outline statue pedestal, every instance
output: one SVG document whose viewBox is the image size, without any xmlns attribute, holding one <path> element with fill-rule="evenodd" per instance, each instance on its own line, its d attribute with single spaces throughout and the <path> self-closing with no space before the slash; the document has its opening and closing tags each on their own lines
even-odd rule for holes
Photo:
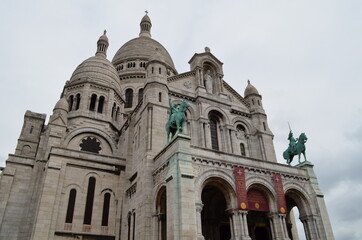
<svg viewBox="0 0 362 240">
<path fill-rule="evenodd" d="M 307 167 L 313 167 L 314 166 L 311 162 L 307 161 L 305 161 L 300 163 L 294 166 L 297 167 L 301 167 L 301 168 L 309 166 Z"/>
</svg>

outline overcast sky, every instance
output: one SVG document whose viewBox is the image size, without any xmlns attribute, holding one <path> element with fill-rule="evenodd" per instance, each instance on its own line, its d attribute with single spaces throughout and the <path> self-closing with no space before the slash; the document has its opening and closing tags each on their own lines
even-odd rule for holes
<svg viewBox="0 0 362 240">
<path fill-rule="evenodd" d="M 361 162 L 362 130 L 361 76 L 362 66 L 362 1 L 345 0 L 293 1 L 289 0 L 207 1 L 184 0 L 180 1 L 161 0 L 157 1 L 78 1 L 74 0 L 54 1 L 25 1 L 13 0 L 2 2 L 0 9 L 0 76 L 1 81 L 0 98 L 2 113 L 0 120 L 1 137 L 0 152 L 0 166 L 4 166 L 8 153 L 13 153 L 21 130 L 25 111 L 29 110 L 50 115 L 55 104 L 58 100 L 64 85 L 79 63 L 96 53 L 96 41 L 106 28 L 109 39 L 108 59 L 112 60 L 116 51 L 126 42 L 139 35 L 139 22 L 147 9 L 152 22 L 152 37 L 162 43 L 170 53 L 179 73 L 189 70 L 188 62 L 195 52 L 201 53 L 207 45 L 216 57 L 224 63 L 224 79 L 243 96 L 248 78 L 262 95 L 269 125 L 275 136 L 274 142 L 279 162 L 283 163 L 282 153 L 287 146 L 288 120 L 296 136 L 303 132 L 308 136 L 307 157 L 313 164 L 325 197 L 335 237 L 341 240 L 362 240 L 362 166 Z"/>
</svg>

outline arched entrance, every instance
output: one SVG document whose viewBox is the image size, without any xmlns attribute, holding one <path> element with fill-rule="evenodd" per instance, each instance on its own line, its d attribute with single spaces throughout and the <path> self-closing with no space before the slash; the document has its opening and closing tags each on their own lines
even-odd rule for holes
<svg viewBox="0 0 362 240">
<path fill-rule="evenodd" d="M 163 187 L 159 190 L 156 203 L 156 208 L 158 217 L 157 221 L 157 239 L 162 240 L 167 240 L 167 204 L 166 199 L 167 201 L 166 194 L 166 187 Z"/>
<path fill-rule="evenodd" d="M 288 235 L 291 240 L 298 239 L 318 239 L 319 236 L 314 219 L 307 215 L 311 215 L 308 206 L 306 198 L 298 191 L 294 189 L 289 189 L 285 194 L 286 202 L 287 204 L 288 214 L 286 219 Z M 294 213 L 298 213 L 295 216 Z M 297 216 L 300 219 L 296 219 Z M 304 226 L 304 231 L 302 230 Z"/>
<path fill-rule="evenodd" d="M 217 185 L 210 183 L 205 186 L 202 191 L 201 200 L 202 198 L 203 208 L 201 214 L 202 229 L 202 233 L 205 239 L 210 240 L 229 240 L 231 237 L 231 231 L 229 217 L 227 213 L 227 204 L 226 199 L 223 193 Z"/>
<path fill-rule="evenodd" d="M 249 212 L 248 213 L 247 218 L 249 234 L 252 240 L 272 240 L 269 221 L 268 217 L 269 209 L 269 204 L 267 198 L 264 193 L 260 189 L 252 188 L 247 192 Z"/>
</svg>

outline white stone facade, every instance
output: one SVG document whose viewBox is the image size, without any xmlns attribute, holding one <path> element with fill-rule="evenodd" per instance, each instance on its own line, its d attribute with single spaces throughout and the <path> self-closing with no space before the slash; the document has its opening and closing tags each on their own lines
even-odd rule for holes
<svg viewBox="0 0 362 240">
<path fill-rule="evenodd" d="M 312 164 L 306 163 L 294 167 L 277 163 L 273 142 L 273 134 L 269 128 L 261 96 L 254 86 L 248 83 L 243 97 L 229 86 L 223 79 L 223 64 L 206 47 L 204 53 L 196 53 L 189 62 L 190 72 L 178 73 L 168 52 L 161 44 L 151 38 L 151 19 L 146 15 L 141 21 L 140 36 L 124 44 L 118 51 L 111 62 L 106 59 L 108 40 L 105 32 L 98 40 L 96 54 L 79 65 L 65 85 L 61 98 L 55 106 L 49 122 L 45 125 L 45 115 L 26 111 L 23 128 L 14 154 L 10 154 L 1 175 L 0 190 L 0 239 L 8 240 L 23 239 L 45 240 L 52 239 L 81 239 L 85 240 L 104 239 L 144 240 L 189 239 L 221 240 L 228 239 L 297 239 L 294 216 L 290 210 L 296 206 L 299 210 L 307 239 L 334 239 L 322 193 L 319 188 Z M 267 203 L 267 211 L 240 209 L 236 193 L 234 167 L 244 167 L 246 191 L 255 190 Z M 185 99 L 189 104 L 184 134 L 178 134 L 168 144 L 165 127 L 170 112 L 169 103 L 178 104 Z M 281 176 L 288 209 L 285 214 L 279 214 L 276 189 L 272 177 L 274 173 Z"/>
</svg>

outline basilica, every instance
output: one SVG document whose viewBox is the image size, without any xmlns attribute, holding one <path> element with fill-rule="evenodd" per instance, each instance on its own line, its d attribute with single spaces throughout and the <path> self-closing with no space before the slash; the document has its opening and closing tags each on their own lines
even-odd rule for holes
<svg viewBox="0 0 362 240">
<path fill-rule="evenodd" d="M 93 240 L 299 240 L 296 222 L 300 220 L 304 228 L 299 230 L 310 240 L 333 240 L 334 238 L 323 195 L 319 187 L 312 163 L 305 161 L 295 166 L 278 163 L 273 144 L 273 136 L 263 104 L 262 94 L 248 81 L 243 94 L 236 92 L 223 78 L 223 64 L 206 46 L 203 52 L 190 56 L 189 71 L 179 74 L 170 55 L 164 46 L 151 37 L 152 22 L 147 14 L 141 19 L 139 36 L 123 44 L 110 62 L 107 57 L 109 42 L 106 31 L 98 39 L 95 54 L 76 67 L 71 77 L 67 82 L 48 122 L 44 114 L 26 111 L 20 136 L 14 153 L 9 155 L 0 178 L 0 240 L 68 240 L 72 239 Z M 297 208 L 300 216 L 295 218 L 292 208 Z"/>
</svg>

